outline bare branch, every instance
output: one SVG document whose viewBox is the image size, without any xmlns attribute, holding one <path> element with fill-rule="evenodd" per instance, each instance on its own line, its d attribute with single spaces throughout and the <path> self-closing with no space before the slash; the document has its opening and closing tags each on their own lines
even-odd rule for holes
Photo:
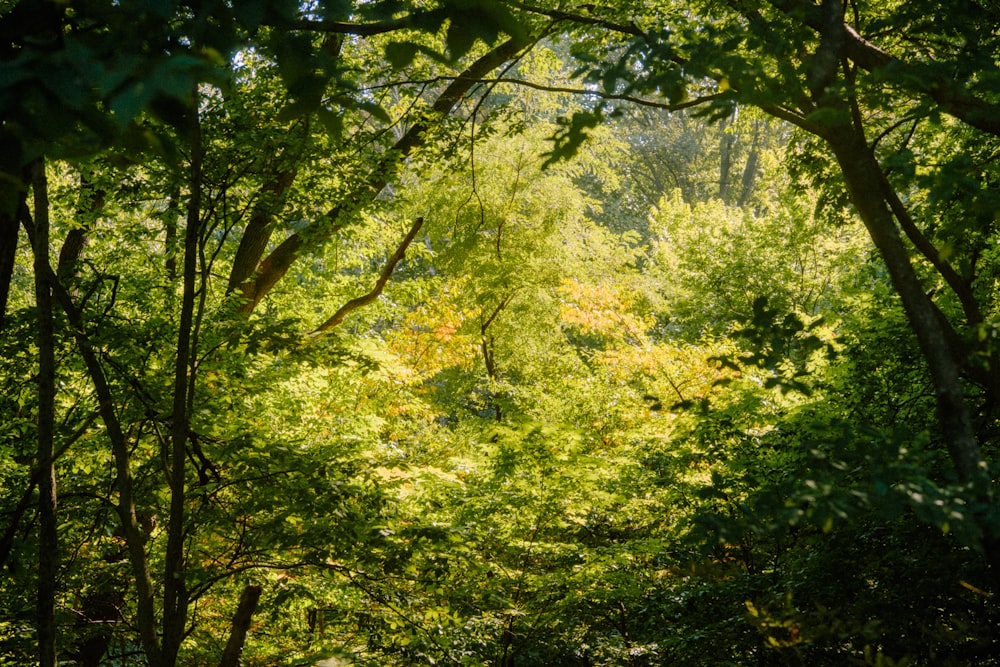
<svg viewBox="0 0 1000 667">
<path fill-rule="evenodd" d="M 339 308 L 334 315 L 328 319 L 309 335 L 316 336 L 326 332 L 341 324 L 349 313 L 360 308 L 368 305 L 381 295 L 396 266 L 403 259 L 406 250 L 412 242 L 423 223 L 423 217 L 418 217 L 385 266 L 372 290 L 365 294 L 349 301 Z"/>
<path fill-rule="evenodd" d="M 631 95 L 610 93 L 598 90 L 560 86 L 545 85 L 521 79 L 505 77 L 481 79 L 481 83 L 505 83 L 522 86 L 547 92 L 563 93 L 576 95 L 597 97 L 601 99 L 623 101 L 643 106 L 671 111 L 677 111 L 708 103 L 723 97 L 725 93 L 717 93 L 697 97 L 675 104 L 661 102 Z"/>
<path fill-rule="evenodd" d="M 353 23 L 333 21 L 322 21 L 303 19 L 294 22 L 286 26 L 292 29 L 312 32 L 334 34 L 346 34 L 358 36 L 370 36 L 382 34 L 412 27 L 414 16 L 408 16 L 398 19 L 375 23 Z"/>
</svg>

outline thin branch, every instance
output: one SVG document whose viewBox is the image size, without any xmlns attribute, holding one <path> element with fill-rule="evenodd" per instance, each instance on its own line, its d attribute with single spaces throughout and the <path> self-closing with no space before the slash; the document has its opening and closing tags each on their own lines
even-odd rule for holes
<svg viewBox="0 0 1000 667">
<path fill-rule="evenodd" d="M 368 305 L 380 296 L 391 277 L 397 264 L 404 258 L 405 252 L 417 234 L 423 223 L 423 217 L 418 217 L 385 266 L 372 290 L 365 294 L 349 301 L 339 308 L 334 315 L 328 319 L 309 335 L 316 336 L 329 331 L 341 324 L 349 313 L 360 308 Z"/>
<path fill-rule="evenodd" d="M 959 275 L 952 265 L 943 258 L 938 250 L 918 227 L 907 209 L 886 177 L 884 173 L 880 173 L 880 186 L 883 190 L 886 201 L 907 237 L 918 251 L 930 262 L 959 299 L 968 324 L 973 325 L 982 321 L 982 315 L 972 290 L 970 284 Z"/>
<path fill-rule="evenodd" d="M 893 123 L 888 127 L 876 135 L 870 142 L 872 151 L 875 151 L 880 143 L 884 139 L 901 127 L 909 123 L 911 126 L 906 138 L 901 144 L 901 148 L 908 145 L 914 134 L 921 117 L 913 115 L 906 115 L 901 119 Z"/>
<path fill-rule="evenodd" d="M 100 413 L 94 412 L 87 416 L 82 423 L 53 455 L 50 462 L 45 462 L 32 470 L 28 481 L 28 485 L 15 508 L 5 514 L 12 515 L 11 521 L 0 540 L 0 566 L 4 566 L 9 556 L 18 529 L 22 518 L 30 506 L 34 495 L 34 489 L 45 470 L 48 463 L 54 463 L 68 450 L 72 444 L 85 435 Z"/>
<path fill-rule="evenodd" d="M 413 28 L 414 18 L 420 14 L 388 21 L 373 23 L 354 23 L 334 21 L 321 21 L 306 19 L 301 19 L 284 26 L 289 29 L 331 34 L 345 34 L 359 36 L 372 36 L 409 28 Z"/>
<path fill-rule="evenodd" d="M 548 9 L 526 3 L 510 3 L 524 11 L 548 17 L 555 20 L 599 27 L 614 32 L 640 37 L 644 37 L 646 33 L 633 23 L 627 24 L 615 22 L 604 18 L 573 13 L 561 10 Z"/>
<path fill-rule="evenodd" d="M 610 93 L 595 89 L 577 88 L 573 87 L 548 85 L 511 77 L 479 78 L 476 83 L 496 85 L 502 83 L 522 86 L 546 92 L 561 93 L 583 96 L 589 96 L 607 100 L 627 102 L 642 106 L 670 111 L 678 111 L 708 103 L 726 96 L 726 93 L 715 93 L 690 99 L 683 102 L 673 104 L 627 94 Z M 424 87 L 446 81 L 455 81 L 461 77 L 451 76 L 436 76 L 425 79 L 415 79 L 399 80 L 366 87 L 361 90 L 368 91 L 373 91 L 384 88 L 408 85 L 419 85 Z"/>
<path fill-rule="evenodd" d="M 801 114 L 778 105 L 764 104 L 759 104 L 758 107 L 765 112 L 788 123 L 817 136 L 824 137 L 824 126 L 818 123 L 809 120 Z"/>
<path fill-rule="evenodd" d="M 511 294 L 503 298 L 486 320 L 481 320 L 481 332 L 484 336 L 487 330 L 493 322 L 512 300 L 516 293 L 511 293 Z"/>
<path fill-rule="evenodd" d="M 679 103 L 669 103 L 661 102 L 631 95 L 611 93 L 597 90 L 559 86 L 544 85 L 521 79 L 506 77 L 480 79 L 484 83 L 509 83 L 547 92 L 563 93 L 597 97 L 604 100 L 613 100 L 624 101 L 643 106 L 671 111 L 678 111 L 705 104 L 724 97 L 726 93 L 715 93 L 690 99 Z"/>
</svg>

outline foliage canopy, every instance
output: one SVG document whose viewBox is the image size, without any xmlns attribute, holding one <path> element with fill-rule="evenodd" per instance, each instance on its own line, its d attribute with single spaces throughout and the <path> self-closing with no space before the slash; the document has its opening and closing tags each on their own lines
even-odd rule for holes
<svg viewBox="0 0 1000 667">
<path fill-rule="evenodd" d="M 995 487 L 1000 379 L 997 264 L 1000 13 L 989 2 L 793 0 L 618 3 L 431 1 L 0 2 L 0 614 L 0 662 L 44 665 L 312 664 L 607 665 L 995 665 L 1000 527 Z"/>
</svg>

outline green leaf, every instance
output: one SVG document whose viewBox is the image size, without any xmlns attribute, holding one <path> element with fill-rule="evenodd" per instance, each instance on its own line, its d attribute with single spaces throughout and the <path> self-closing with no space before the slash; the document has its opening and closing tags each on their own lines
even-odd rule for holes
<svg viewBox="0 0 1000 667">
<path fill-rule="evenodd" d="M 155 91 L 149 85 L 137 80 L 111 99 L 110 108 L 114 118 L 120 129 L 123 129 L 137 117 L 139 113 L 149 105 Z"/>
<path fill-rule="evenodd" d="M 385 54 L 391 66 L 395 69 L 402 69 L 410 65 L 413 61 L 418 50 L 418 46 L 411 42 L 394 41 L 389 43 L 385 48 Z"/>
<path fill-rule="evenodd" d="M 254 29 L 260 26 L 264 19 L 266 12 L 266 0 L 242 0 L 233 4 L 233 12 L 239 22 L 247 28 Z"/>
<path fill-rule="evenodd" d="M 367 112 L 377 119 L 385 123 L 391 123 L 391 118 L 386 110 L 380 104 L 361 101 L 357 106 L 361 109 Z"/>
<path fill-rule="evenodd" d="M 330 137 L 338 142 L 343 136 L 344 124 L 344 120 L 342 114 L 336 113 L 325 107 L 320 107 L 317 111 L 317 117 Z"/>
<path fill-rule="evenodd" d="M 466 17 L 457 18 L 453 18 L 447 29 L 446 38 L 447 49 L 452 60 L 456 61 L 468 52 L 474 44 L 477 37 L 477 26 L 475 21 L 470 21 L 462 20 Z"/>
</svg>

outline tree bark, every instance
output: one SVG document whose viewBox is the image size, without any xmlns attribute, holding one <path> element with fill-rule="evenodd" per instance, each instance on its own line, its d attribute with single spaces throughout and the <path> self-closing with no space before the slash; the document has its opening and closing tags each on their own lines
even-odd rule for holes
<svg viewBox="0 0 1000 667">
<path fill-rule="evenodd" d="M 888 269 L 894 287 L 899 295 L 932 377 L 935 390 L 939 425 L 951 458 L 961 480 L 970 481 L 984 473 L 985 465 L 963 395 L 960 366 L 955 358 L 946 332 L 929 297 L 925 294 L 881 189 L 881 171 L 860 130 L 852 125 L 844 124 L 825 133 L 824 138 L 832 148 L 845 179 L 852 202 L 857 209 L 873 241 Z"/>
<path fill-rule="evenodd" d="M 189 601 L 185 575 L 186 501 L 186 479 L 187 445 L 190 428 L 190 399 L 193 394 L 194 377 L 192 341 L 194 322 L 197 270 L 201 226 L 202 170 L 203 150 L 196 103 L 190 111 L 192 118 L 190 129 L 191 158 L 188 202 L 184 243 L 181 310 L 179 320 L 175 362 L 168 479 L 170 490 L 170 504 L 163 580 L 164 584 L 162 631 L 162 665 L 169 666 L 175 664 L 185 630 Z"/>
<path fill-rule="evenodd" d="M 240 659 L 248 632 L 262 591 L 261 586 L 247 585 L 241 595 L 238 607 L 233 617 L 230 634 L 228 641 L 218 667 L 239 667 Z"/>
<path fill-rule="evenodd" d="M 15 263 L 19 229 L 17 212 L 24 203 L 25 192 L 20 190 L 11 204 L 15 207 L 9 211 L 4 208 L 0 208 L 0 331 L 2 331 L 5 322 L 11 282 Z"/>
<path fill-rule="evenodd" d="M 55 667 L 57 663 L 55 605 L 58 570 L 58 538 L 56 516 L 57 503 L 54 461 L 55 401 L 55 350 L 52 293 L 48 271 L 49 233 L 49 207 L 44 158 L 39 158 L 30 166 L 35 226 L 33 242 L 37 335 L 39 366 L 37 382 L 38 400 L 37 448 L 39 503 L 38 575 L 36 617 L 39 667 Z"/>
</svg>

